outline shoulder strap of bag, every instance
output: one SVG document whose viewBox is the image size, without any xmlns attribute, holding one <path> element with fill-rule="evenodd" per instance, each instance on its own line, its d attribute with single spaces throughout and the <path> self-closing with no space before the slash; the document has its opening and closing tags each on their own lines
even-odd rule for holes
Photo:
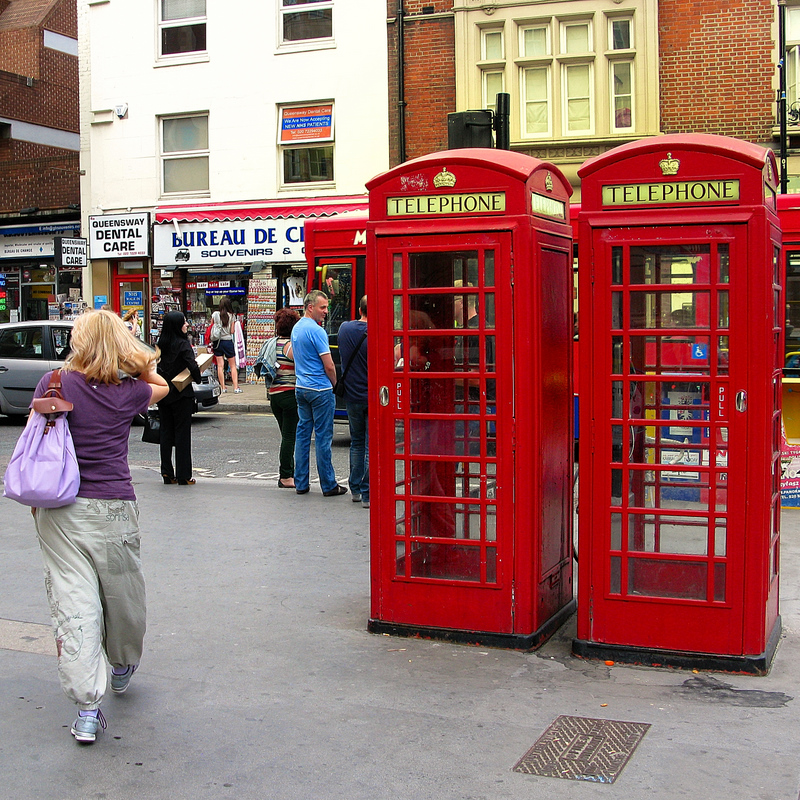
<svg viewBox="0 0 800 800">
<path fill-rule="evenodd" d="M 365 331 L 361 339 L 356 347 L 351 354 L 345 367 L 340 380 L 343 382 L 347 373 L 347 372 L 365 339 L 367 338 L 367 332 Z"/>
<path fill-rule="evenodd" d="M 46 415 L 67 412 L 73 410 L 74 405 L 65 400 L 61 391 L 61 370 L 57 369 L 52 371 L 48 386 L 43 396 L 33 400 L 32 405 L 33 410 Z"/>
</svg>

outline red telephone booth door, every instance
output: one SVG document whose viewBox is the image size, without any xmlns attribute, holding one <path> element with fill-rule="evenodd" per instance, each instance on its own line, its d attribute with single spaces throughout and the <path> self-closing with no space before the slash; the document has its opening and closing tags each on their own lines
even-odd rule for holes
<svg viewBox="0 0 800 800">
<path fill-rule="evenodd" d="M 747 494 L 746 410 L 747 366 L 747 229 L 743 224 L 707 227 L 635 228 L 593 231 L 595 271 L 592 310 L 595 334 L 591 346 L 594 380 L 581 391 L 591 394 L 595 413 L 594 447 L 581 441 L 582 482 L 584 454 L 591 456 L 587 478 L 597 488 L 590 512 L 593 534 L 591 558 L 591 640 L 667 650 L 725 653 L 742 653 L 745 506 Z"/>
<path fill-rule="evenodd" d="M 380 395 L 370 425 L 380 463 L 371 465 L 372 481 L 379 481 L 372 495 L 382 506 L 372 517 L 373 555 L 378 557 L 380 580 L 373 583 L 372 618 L 386 622 L 427 627 L 509 633 L 514 629 L 512 592 L 514 457 L 512 446 L 513 403 L 510 233 L 378 238 L 378 264 L 393 275 L 392 290 L 370 300 L 370 318 L 380 331 L 377 382 Z"/>
</svg>

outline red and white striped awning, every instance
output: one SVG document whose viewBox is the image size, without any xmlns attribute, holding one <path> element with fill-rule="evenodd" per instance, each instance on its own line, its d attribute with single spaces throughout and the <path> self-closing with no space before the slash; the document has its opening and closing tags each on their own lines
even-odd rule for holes
<svg viewBox="0 0 800 800">
<path fill-rule="evenodd" d="M 225 221 L 264 219 L 281 219 L 330 216 L 351 211 L 368 209 L 368 198 L 365 194 L 356 196 L 303 198 L 288 202 L 281 200 L 273 200 L 242 202 L 204 203 L 158 206 L 155 212 L 155 223 Z"/>
</svg>

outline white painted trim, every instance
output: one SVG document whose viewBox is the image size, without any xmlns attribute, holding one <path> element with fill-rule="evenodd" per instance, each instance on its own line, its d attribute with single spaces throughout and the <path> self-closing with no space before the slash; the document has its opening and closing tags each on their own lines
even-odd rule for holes
<svg viewBox="0 0 800 800">
<path fill-rule="evenodd" d="M 77 152 L 80 152 L 80 134 L 0 117 L 0 122 L 10 124 L 11 128 L 10 138 L 20 141 L 27 141 L 32 143 L 61 148 Z"/>
</svg>

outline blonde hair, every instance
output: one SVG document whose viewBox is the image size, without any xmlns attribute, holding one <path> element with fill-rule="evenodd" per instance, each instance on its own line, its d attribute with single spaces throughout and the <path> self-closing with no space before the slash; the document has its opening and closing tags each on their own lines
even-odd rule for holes
<svg viewBox="0 0 800 800">
<path fill-rule="evenodd" d="M 125 322 L 129 321 L 138 313 L 138 309 L 129 309 L 123 316 L 122 319 Z"/>
<path fill-rule="evenodd" d="M 72 330 L 71 352 L 62 368 L 66 371 L 76 371 L 85 375 L 87 379 L 107 384 L 120 384 L 119 371 L 135 376 L 151 371 L 158 359 L 158 347 L 154 350 L 131 335 L 124 322 L 114 313 L 103 310 L 91 310 L 78 317 Z"/>
</svg>

